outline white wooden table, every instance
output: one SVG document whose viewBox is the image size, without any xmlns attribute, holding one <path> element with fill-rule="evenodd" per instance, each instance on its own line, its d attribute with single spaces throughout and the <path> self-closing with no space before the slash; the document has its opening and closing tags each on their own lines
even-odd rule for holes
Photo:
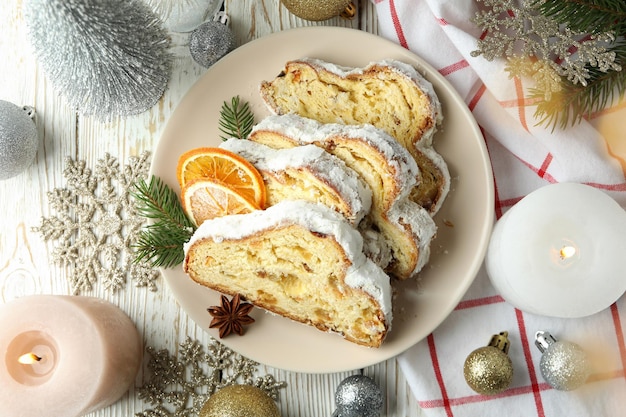
<svg viewBox="0 0 626 417">
<path fill-rule="evenodd" d="M 47 193 L 57 187 L 67 187 L 62 174 L 65 157 L 87 161 L 91 166 L 107 152 L 124 164 L 130 156 L 153 150 L 170 115 L 187 90 L 206 71 L 191 59 L 187 45 L 187 35 L 172 34 L 172 50 L 175 56 L 172 76 L 168 88 L 159 103 L 150 110 L 137 116 L 119 117 L 107 122 L 77 115 L 51 85 L 33 56 L 23 21 L 21 0 L 3 0 L 0 7 L 0 99 L 19 105 L 30 105 L 36 109 L 41 142 L 34 163 L 19 176 L 0 182 L 0 303 L 8 302 L 20 296 L 31 294 L 70 294 L 66 277 L 69 272 L 51 262 L 51 243 L 46 243 L 32 228 L 39 225 L 42 217 L 51 216 Z M 124 310 L 135 322 L 146 345 L 175 352 L 177 345 L 189 337 L 207 343 L 209 336 L 180 310 L 164 282 L 158 280 L 159 291 L 153 292 L 127 284 L 127 288 L 113 295 L 98 286 L 89 294 L 110 300 Z M 352 21 L 336 18 L 323 22 L 310 22 L 295 17 L 276 0 L 226 0 L 225 6 L 238 46 L 264 35 L 289 28 L 310 25 L 329 25 L 352 27 L 377 34 L 377 23 L 374 7 L 368 0 L 357 2 L 358 14 Z M 334 392 L 339 382 L 352 373 L 324 374 L 298 374 L 259 366 L 260 375 L 268 373 L 288 384 L 280 393 L 280 409 L 284 417 L 329 417 L 335 408 Z M 420 410 L 395 360 L 392 359 L 361 371 L 376 380 L 386 395 L 385 416 L 420 416 Z M 136 389 L 132 390 L 113 405 L 91 415 L 99 417 L 129 417 L 150 407 L 136 398 Z M 141 370 L 135 383 L 139 387 L 144 379 Z"/>
</svg>

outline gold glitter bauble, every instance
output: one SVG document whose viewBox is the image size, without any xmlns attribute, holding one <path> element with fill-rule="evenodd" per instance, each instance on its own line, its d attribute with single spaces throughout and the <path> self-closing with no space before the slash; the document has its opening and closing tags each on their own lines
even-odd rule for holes
<svg viewBox="0 0 626 417">
<path fill-rule="evenodd" d="M 301 18 L 312 21 L 320 21 L 329 19 L 340 15 L 349 8 L 354 7 L 351 0 L 281 0 L 281 3 L 293 14 Z"/>
<path fill-rule="evenodd" d="M 508 350 L 508 345 L 507 332 L 503 332 L 498 335 L 494 335 L 488 346 L 482 347 L 475 350 L 467 357 L 464 366 L 464 376 L 466 381 L 471 388 L 479 394 L 492 395 L 499 393 L 508 387 L 512 381 L 513 373 L 512 361 L 507 354 Z"/>
<path fill-rule="evenodd" d="M 211 395 L 200 411 L 199 417 L 281 417 L 278 408 L 274 401 L 261 389 L 250 385 L 231 385 L 223 388 Z"/>
</svg>

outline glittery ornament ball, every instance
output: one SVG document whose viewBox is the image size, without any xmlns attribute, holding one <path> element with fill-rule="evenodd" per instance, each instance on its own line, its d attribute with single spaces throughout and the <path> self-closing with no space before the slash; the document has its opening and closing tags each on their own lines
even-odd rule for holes
<svg viewBox="0 0 626 417">
<path fill-rule="evenodd" d="M 216 21 L 210 21 L 201 25 L 190 34 L 189 47 L 191 56 L 196 62 L 204 67 L 208 68 L 229 52 L 233 50 L 235 46 L 235 39 L 233 34 L 226 24 Z"/>
<path fill-rule="evenodd" d="M 29 107 L 21 108 L 12 103 L 6 101 L 0 100 L 0 180 L 4 180 L 15 176 L 22 172 L 32 164 L 38 147 L 38 134 L 35 123 L 31 116 L 34 115 L 34 110 Z"/>
<path fill-rule="evenodd" d="M 335 395 L 335 400 L 337 405 L 337 409 L 332 417 L 378 417 L 383 406 L 383 395 L 378 385 L 370 378 L 364 375 L 353 375 L 343 380 L 337 388 Z"/>
<path fill-rule="evenodd" d="M 559 341 L 549 346 L 549 347 L 543 354 L 540 361 L 540 370 L 547 383 L 555 389 L 564 391 L 573 390 L 584 384 L 590 375 L 590 366 L 585 352 L 576 343 L 564 342 Z"/>
<path fill-rule="evenodd" d="M 281 0 L 281 3 L 293 14 L 303 19 L 313 21 L 320 21 L 329 19 L 340 15 L 348 6 L 352 2 L 349 0 Z"/>
<path fill-rule="evenodd" d="M 231 385 L 223 388 L 211 395 L 200 411 L 199 417 L 280 417 L 280 413 L 276 404 L 264 391 L 257 387 L 249 385 Z"/>
<path fill-rule="evenodd" d="M 487 395 L 494 395 L 504 390 L 510 385 L 513 375 L 513 368 L 511 360 L 506 353 L 492 346 L 486 346 L 475 350 L 467 357 L 464 366 L 464 376 L 469 386 L 475 391 L 480 394 Z"/>
</svg>

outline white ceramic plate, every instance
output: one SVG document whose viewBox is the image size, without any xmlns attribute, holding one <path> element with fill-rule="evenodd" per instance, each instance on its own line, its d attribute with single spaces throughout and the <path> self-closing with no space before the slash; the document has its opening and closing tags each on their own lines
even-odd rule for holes
<svg viewBox="0 0 626 417">
<path fill-rule="evenodd" d="M 218 126 L 221 104 L 237 95 L 249 103 L 258 120 L 269 114 L 259 96 L 258 87 L 261 81 L 270 80 L 277 76 L 288 60 L 304 57 L 313 57 L 348 66 L 363 66 L 372 61 L 384 59 L 397 59 L 413 65 L 432 83 L 442 103 L 444 119 L 442 127 L 435 137 L 435 146 L 448 163 L 452 179 L 451 190 L 442 208 L 435 218 L 439 227 L 438 234 L 432 245 L 431 260 L 417 278 L 401 283 L 395 299 L 393 327 L 382 347 L 377 349 L 358 346 L 338 336 L 255 309 L 252 314 L 256 322 L 246 328 L 245 336 L 232 335 L 221 340 L 223 344 L 251 359 L 273 367 L 299 372 L 316 373 L 345 371 L 365 367 L 394 357 L 430 334 L 450 313 L 462 297 L 473 280 L 483 260 L 493 223 L 494 194 L 491 167 L 482 135 L 466 105 L 447 81 L 428 64 L 407 50 L 385 39 L 358 30 L 327 27 L 310 27 L 279 32 L 241 46 L 213 65 L 185 96 L 169 120 L 154 154 L 152 172 L 178 191 L 175 169 L 179 155 L 192 148 L 202 146 L 218 146 L 221 142 Z M 208 329 L 211 318 L 206 307 L 219 304 L 219 294 L 195 283 L 184 274 L 181 267 L 161 271 L 180 306 L 201 327 L 217 338 L 217 329 Z"/>
</svg>

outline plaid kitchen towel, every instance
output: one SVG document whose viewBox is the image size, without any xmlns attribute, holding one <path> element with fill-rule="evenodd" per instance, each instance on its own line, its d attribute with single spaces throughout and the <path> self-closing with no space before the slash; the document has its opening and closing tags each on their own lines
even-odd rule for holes
<svg viewBox="0 0 626 417">
<path fill-rule="evenodd" d="M 514 308 L 494 290 L 483 268 L 459 305 L 433 333 L 399 357 L 399 362 L 420 405 L 428 416 L 487 417 L 503 415 L 551 417 L 616 416 L 626 415 L 626 347 L 624 333 L 626 318 L 626 296 L 607 309 L 589 317 L 574 319 L 557 319 L 529 314 Z M 534 118 L 535 107 L 527 98 L 528 89 L 533 87 L 531 80 L 508 77 L 503 60 L 488 61 L 481 56 L 472 57 L 482 32 L 471 20 L 483 4 L 468 0 L 372 0 L 376 5 L 381 35 L 412 51 L 427 61 L 452 84 L 469 107 L 483 132 L 494 170 L 497 218 L 527 194 L 547 184 L 558 182 L 576 182 L 588 184 L 605 192 L 626 207 L 626 104 L 619 103 L 567 129 L 538 126 Z M 555 390 L 545 382 L 539 370 L 540 352 L 534 345 L 534 334 L 540 330 L 548 331 L 559 340 L 577 343 L 588 353 L 594 371 L 588 383 L 572 392 Z M 480 395 L 470 389 L 463 376 L 463 362 L 472 350 L 488 345 L 491 335 L 508 330 L 511 345 L 509 354 L 514 366 L 513 382 L 508 389 L 494 396 Z"/>
</svg>

